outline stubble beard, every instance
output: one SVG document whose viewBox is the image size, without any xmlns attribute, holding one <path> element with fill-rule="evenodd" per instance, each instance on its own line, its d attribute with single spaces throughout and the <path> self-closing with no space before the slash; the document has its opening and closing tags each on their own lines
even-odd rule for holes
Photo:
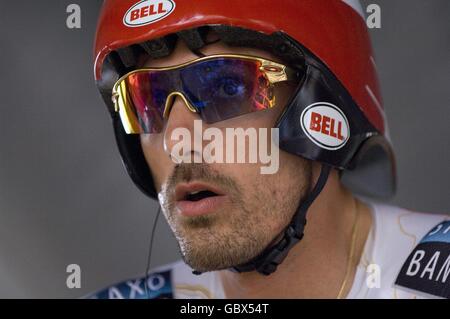
<svg viewBox="0 0 450 319">
<path fill-rule="evenodd" d="M 308 191 L 310 186 L 311 168 L 309 162 L 304 161 L 304 167 L 296 169 L 296 176 L 290 176 L 295 180 L 300 181 L 295 185 L 288 187 L 289 191 L 283 191 L 275 184 L 265 184 L 255 180 L 250 191 L 243 191 L 241 186 L 232 178 L 221 174 L 205 164 L 184 164 L 176 166 L 173 173 L 163 186 L 160 195 L 160 199 L 162 210 L 178 242 L 179 248 L 184 261 L 192 268 L 201 272 L 220 270 L 243 264 L 260 254 L 288 224 L 297 208 L 301 199 Z M 176 212 L 175 203 L 168 198 L 173 198 L 174 186 L 179 182 L 186 182 L 190 180 L 199 180 L 216 185 L 226 192 L 229 202 L 216 212 L 212 214 L 190 217 L 182 216 Z"/>
</svg>

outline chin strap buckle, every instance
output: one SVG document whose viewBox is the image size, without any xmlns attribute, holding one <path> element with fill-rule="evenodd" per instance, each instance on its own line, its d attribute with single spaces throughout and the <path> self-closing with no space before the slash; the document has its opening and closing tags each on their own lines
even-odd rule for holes
<svg viewBox="0 0 450 319">
<path fill-rule="evenodd" d="M 256 262 L 255 267 L 258 272 L 266 276 L 271 274 L 276 271 L 277 267 L 281 264 L 288 254 L 292 247 L 298 243 L 303 237 L 303 226 L 300 232 L 295 230 L 294 226 L 290 225 L 285 231 L 283 238 L 274 246 L 270 247 L 266 253 L 265 252 L 264 257 L 260 262 Z"/>
</svg>

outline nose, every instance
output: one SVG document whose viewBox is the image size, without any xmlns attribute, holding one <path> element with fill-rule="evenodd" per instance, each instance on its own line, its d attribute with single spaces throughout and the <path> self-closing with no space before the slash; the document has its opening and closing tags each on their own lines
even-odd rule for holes
<svg viewBox="0 0 450 319">
<path fill-rule="evenodd" d="M 164 151 L 174 162 L 179 163 L 188 161 L 192 162 L 194 161 L 192 157 L 201 156 L 200 152 L 192 147 L 194 143 L 196 136 L 201 138 L 202 132 L 195 129 L 195 120 L 201 120 L 193 107 L 181 93 L 175 92 L 168 96 L 164 115 L 167 120 L 164 132 Z"/>
</svg>

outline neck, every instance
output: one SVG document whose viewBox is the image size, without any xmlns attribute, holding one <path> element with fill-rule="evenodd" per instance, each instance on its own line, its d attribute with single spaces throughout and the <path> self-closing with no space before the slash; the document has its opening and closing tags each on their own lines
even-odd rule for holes
<svg viewBox="0 0 450 319">
<path fill-rule="evenodd" d="M 266 277 L 256 272 L 235 273 L 227 270 L 220 271 L 219 275 L 222 282 L 226 298 L 328 298 L 345 297 L 350 290 L 357 265 L 362 254 L 365 242 L 371 226 L 371 216 L 370 209 L 362 203 L 340 185 L 337 172 L 332 172 L 325 188 L 309 209 L 307 215 L 308 223 L 305 229 L 305 236 L 301 242 L 294 246 L 276 272 Z M 354 240 L 354 248 L 352 253 L 352 240 Z"/>
</svg>

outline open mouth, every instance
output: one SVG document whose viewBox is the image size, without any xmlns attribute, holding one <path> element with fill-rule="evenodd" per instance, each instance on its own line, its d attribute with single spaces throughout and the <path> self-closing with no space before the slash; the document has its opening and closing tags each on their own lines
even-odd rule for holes
<svg viewBox="0 0 450 319">
<path fill-rule="evenodd" d="M 204 191 L 198 191 L 192 192 L 188 194 L 185 196 L 184 200 L 191 201 L 199 201 L 206 198 L 214 196 L 219 196 L 215 192 L 207 190 L 202 190 Z"/>
<path fill-rule="evenodd" d="M 175 191 L 176 205 L 181 215 L 190 216 L 197 216 L 212 213 L 217 210 L 227 197 L 221 190 L 212 186 L 202 183 L 195 182 L 187 184 L 178 184 Z"/>
</svg>

